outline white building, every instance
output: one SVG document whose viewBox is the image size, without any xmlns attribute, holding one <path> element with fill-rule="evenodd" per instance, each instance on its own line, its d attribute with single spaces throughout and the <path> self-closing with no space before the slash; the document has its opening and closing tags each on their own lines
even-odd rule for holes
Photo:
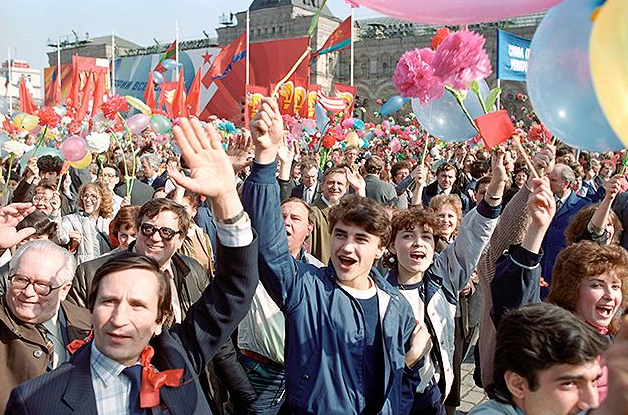
<svg viewBox="0 0 628 415">
<path fill-rule="evenodd" d="M 27 87 L 38 107 L 43 106 L 43 81 L 41 71 L 37 69 L 31 68 L 28 62 L 19 60 L 11 59 L 13 60 L 3 62 L 0 71 L 0 96 L 4 97 L 12 108 L 16 111 L 19 106 L 19 83 L 22 76 L 25 78 Z"/>
</svg>

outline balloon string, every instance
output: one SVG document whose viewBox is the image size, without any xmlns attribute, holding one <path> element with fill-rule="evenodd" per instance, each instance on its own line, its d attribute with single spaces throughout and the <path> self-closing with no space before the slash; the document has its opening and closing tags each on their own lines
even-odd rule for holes
<svg viewBox="0 0 628 415">
<path fill-rule="evenodd" d="M 422 167 L 425 163 L 426 156 L 429 144 L 429 136 L 426 135 L 425 144 L 422 154 L 421 159 L 421 165 Z"/>
<path fill-rule="evenodd" d="M 309 44 L 304 52 L 294 65 L 286 75 L 283 79 L 276 84 L 272 92 L 271 97 L 276 98 L 278 97 L 278 93 L 279 89 L 293 74 L 297 69 L 303 60 L 309 55 L 312 50 Z"/>
<path fill-rule="evenodd" d="M 628 151 L 622 162 L 622 166 L 619 174 L 621 175 L 625 175 L 624 174 L 628 165 Z"/>
</svg>

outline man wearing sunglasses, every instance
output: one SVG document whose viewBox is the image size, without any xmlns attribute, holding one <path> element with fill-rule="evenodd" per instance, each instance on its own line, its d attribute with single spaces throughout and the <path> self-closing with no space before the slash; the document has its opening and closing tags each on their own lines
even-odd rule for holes
<svg viewBox="0 0 628 415">
<path fill-rule="evenodd" d="M 0 317 L 0 365 L 3 369 L 0 378 L 0 412 L 4 412 L 11 390 L 19 384 L 53 369 L 70 358 L 65 346 L 76 339 L 82 339 L 88 335 L 90 327 L 88 310 L 75 306 L 64 301 L 71 285 L 76 266 L 75 258 L 66 250 L 47 240 L 35 240 L 27 243 L 19 248 L 14 255 L 9 266 L 9 283 L 5 295 L 1 298 Z"/>
</svg>

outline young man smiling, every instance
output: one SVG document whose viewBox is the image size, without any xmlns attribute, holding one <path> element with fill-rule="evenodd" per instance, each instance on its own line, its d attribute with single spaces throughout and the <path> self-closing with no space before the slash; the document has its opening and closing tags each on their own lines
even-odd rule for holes
<svg viewBox="0 0 628 415">
<path fill-rule="evenodd" d="M 370 199 L 354 196 L 343 199 L 329 211 L 331 265 L 318 269 L 310 265 L 298 263 L 290 254 L 280 208 L 279 189 L 275 178 L 277 149 L 283 134 L 282 118 L 274 100 L 264 98 L 261 109 L 251 123 L 252 136 L 255 143 L 255 161 L 251 174 L 243 186 L 243 202 L 260 237 L 260 278 L 286 318 L 286 379 L 289 408 L 292 414 L 399 414 L 404 374 L 415 375 L 411 369 L 425 352 L 425 330 L 415 330 L 416 323 L 409 304 L 371 266 L 382 255 L 390 234 L 389 220 L 385 209 Z"/>
</svg>

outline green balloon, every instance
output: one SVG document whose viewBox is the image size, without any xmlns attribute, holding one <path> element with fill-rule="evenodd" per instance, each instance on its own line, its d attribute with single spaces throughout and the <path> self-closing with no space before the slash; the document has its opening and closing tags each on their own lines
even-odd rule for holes
<svg viewBox="0 0 628 415">
<path fill-rule="evenodd" d="M 169 119 L 162 115 L 159 114 L 151 116 L 150 123 L 154 131 L 160 134 L 170 132 L 172 127 L 172 125 Z"/>
</svg>

